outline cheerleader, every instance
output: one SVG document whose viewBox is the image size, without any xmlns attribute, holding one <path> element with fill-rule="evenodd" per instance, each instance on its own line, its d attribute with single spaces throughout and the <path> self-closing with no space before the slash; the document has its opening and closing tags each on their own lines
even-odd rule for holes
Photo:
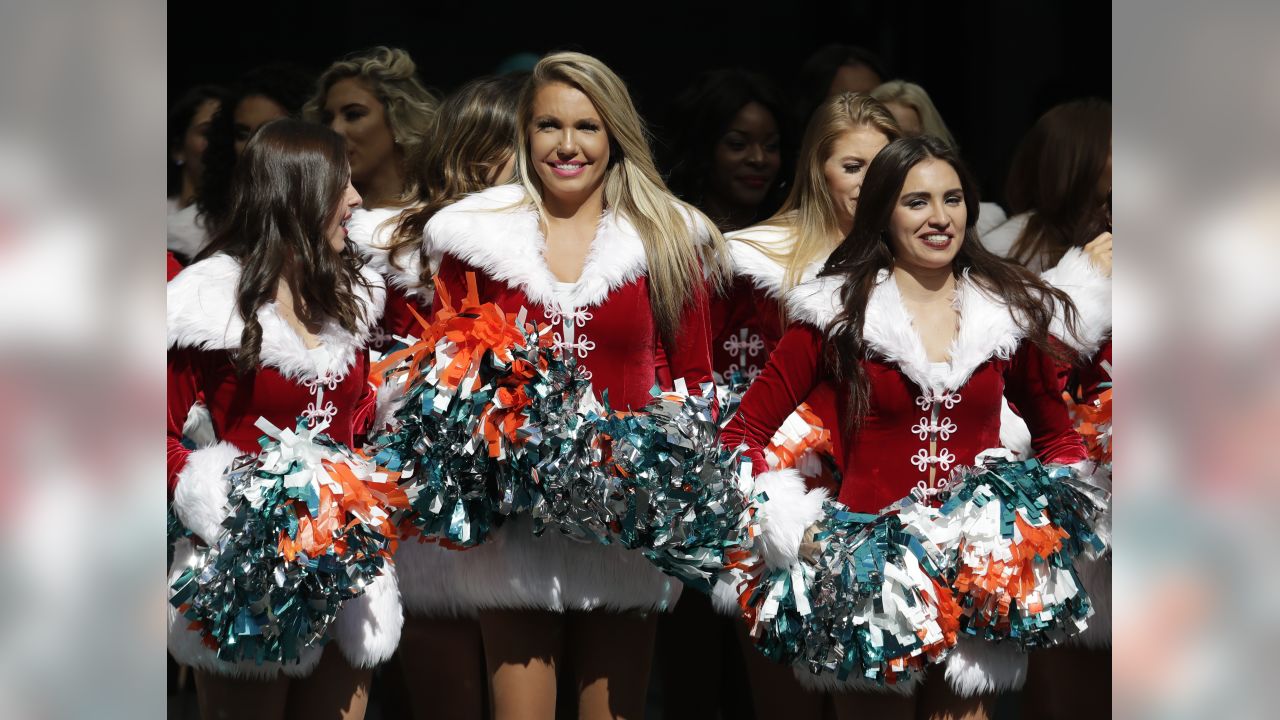
<svg viewBox="0 0 1280 720">
<path fill-rule="evenodd" d="M 981 452 L 998 447 L 1001 396 L 1009 397 L 1032 429 L 1033 447 L 1042 463 L 1078 463 L 1086 456 L 1056 387 L 1054 358 L 1063 352 L 1050 336 L 1067 336 L 1074 325 L 1074 308 L 1068 296 L 1019 267 L 998 259 L 970 238 L 976 217 L 967 210 L 977 206 L 976 188 L 951 148 L 929 136 L 893 141 L 877 155 L 861 188 L 851 235 L 833 252 L 816 279 L 797 286 L 787 296 L 787 316 L 793 321 L 722 436 L 726 445 L 744 445 L 758 475 L 766 466 L 763 450 L 780 424 L 820 381 L 831 380 L 836 388 L 837 427 L 844 436 L 838 461 L 843 475 L 838 500 L 858 512 L 876 512 L 909 494 L 933 502 L 955 466 L 974 463 Z M 832 678 L 799 673 L 801 681 L 835 690 L 839 717 L 989 716 L 996 693 L 1017 687 L 1024 678 L 1026 658 L 1012 650 L 962 638 L 945 665 L 921 683 L 900 684 L 886 693 L 854 679 L 840 684 Z"/>
<path fill-rule="evenodd" d="M 692 392 L 711 381 L 706 287 L 700 264 L 715 279 L 723 272 L 723 239 L 704 215 L 670 195 L 655 168 L 641 120 L 622 81 L 598 60 L 575 52 L 545 56 L 535 68 L 519 103 L 515 183 L 477 193 L 437 213 L 427 224 L 424 243 L 443 253 L 439 277 L 453 298 L 465 296 L 469 275 L 475 277 L 481 301 L 495 302 L 511 313 L 527 310 L 529 320 L 554 326 L 556 345 L 585 371 L 599 397 L 606 391 L 612 408 L 640 410 L 650 399 L 657 348 L 663 347 L 673 376 Z M 655 570 L 640 552 L 577 542 L 554 531 L 534 538 L 527 518 L 507 522 L 489 543 L 464 554 L 468 564 L 457 582 L 479 613 L 495 718 L 550 718 L 555 716 L 557 674 L 568 668 L 578 695 L 580 718 L 643 717 L 656 614 L 672 607 L 680 591 L 679 581 Z"/>
<path fill-rule="evenodd" d="M 423 242 L 423 227 L 437 212 L 468 194 L 511 181 L 515 157 L 516 105 L 523 78 L 508 76 L 475 79 L 444 100 L 428 133 L 434 141 L 424 146 L 410 170 L 409 184 L 417 188 L 415 202 L 407 209 L 356 210 L 349 225 L 351 237 L 373 268 L 378 269 L 397 292 L 390 295 L 382 327 L 392 336 L 407 337 L 421 332 L 410 308 L 427 318 L 434 295 L 433 279 L 440 265 L 440 255 Z M 466 569 L 468 555 L 410 539 L 401 543 L 394 558 L 407 615 L 398 656 L 417 717 L 483 717 L 486 693 L 483 651 L 475 609 L 459 601 L 454 578 Z"/>
<path fill-rule="evenodd" d="M 1072 101 L 1051 109 L 1038 120 L 1019 147 L 1011 166 L 1006 194 L 1015 216 L 983 239 L 989 249 L 1040 273 L 1056 284 L 1069 283 L 1080 265 L 1092 265 L 1109 276 L 1111 269 L 1112 239 L 1109 200 L 1111 189 L 1111 106 L 1102 99 Z M 1110 558 L 1094 561 L 1081 559 L 1076 564 L 1095 610 L 1088 629 L 1066 646 L 1032 653 L 1023 705 L 1027 717 L 1094 717 L 1109 712 L 1111 676 L 1110 637 Z M 1110 297 L 1104 294 L 1091 300 L 1101 311 L 1091 326 L 1091 342 L 1080 349 L 1083 360 L 1060 368 L 1065 386 L 1080 404 L 1094 404 L 1111 380 Z M 1016 414 L 1006 413 L 1001 433 L 1005 446 L 1021 451 L 1028 445 L 1026 426 Z M 1081 694 L 1073 690 L 1079 683 L 1098 690 Z"/>
<path fill-rule="evenodd" d="M 223 472 L 236 456 L 258 451 L 259 416 L 279 427 L 292 427 L 301 416 L 312 426 L 327 421 L 327 435 L 350 446 L 369 424 L 375 399 L 369 385 L 366 343 L 384 302 L 384 287 L 376 272 L 363 267 L 346 238 L 345 224 L 361 198 L 351 185 L 343 140 L 330 130 L 284 118 L 264 125 L 247 143 L 233 177 L 230 212 L 201 256 L 168 284 L 168 484 L 173 510 L 193 536 L 178 542 L 170 582 L 192 561 L 196 544 L 213 544 L 227 515 L 228 484 Z M 348 718 L 363 718 L 371 669 L 395 651 L 402 619 L 395 574 L 390 567 L 363 594 L 343 607 L 331 632 L 336 643 L 304 650 L 297 663 L 223 662 L 171 605 L 167 646 L 177 660 L 194 668 L 202 717 L 332 716 L 339 709 Z M 206 405 L 216 442 L 193 451 L 182 445 L 182 425 L 197 402 Z"/>
</svg>

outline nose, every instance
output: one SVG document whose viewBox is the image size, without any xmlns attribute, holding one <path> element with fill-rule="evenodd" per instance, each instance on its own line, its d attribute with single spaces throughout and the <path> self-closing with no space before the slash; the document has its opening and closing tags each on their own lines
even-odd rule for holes
<svg viewBox="0 0 1280 720">
<path fill-rule="evenodd" d="M 560 140 L 556 151 L 562 156 L 568 158 L 572 157 L 577 154 L 576 138 L 572 128 L 564 128 L 561 134 Z"/>
<path fill-rule="evenodd" d="M 931 213 L 928 222 L 930 226 L 941 229 L 944 229 L 950 225 L 951 221 L 950 217 L 945 211 L 945 206 L 941 203 L 935 203 L 931 205 Z"/>
<path fill-rule="evenodd" d="M 347 204 L 349 208 L 354 209 L 362 205 L 362 197 L 353 186 L 349 188 L 348 200 Z"/>
<path fill-rule="evenodd" d="M 748 146 L 748 153 L 745 161 L 750 165 L 759 167 L 764 165 L 765 159 L 765 153 L 763 147 L 758 144 L 753 144 Z"/>
</svg>

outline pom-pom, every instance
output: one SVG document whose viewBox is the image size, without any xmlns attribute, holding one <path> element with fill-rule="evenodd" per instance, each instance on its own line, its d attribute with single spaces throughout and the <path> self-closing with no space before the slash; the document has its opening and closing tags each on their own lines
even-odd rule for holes
<svg viewBox="0 0 1280 720">
<path fill-rule="evenodd" d="M 301 420 L 296 431 L 280 430 L 261 418 L 257 424 L 264 432 L 261 454 L 241 456 L 227 471 L 232 512 L 214 546 L 202 548 L 174 583 L 171 601 L 225 661 L 296 662 L 302 649 L 326 642 L 326 633 L 344 602 L 361 595 L 392 556 L 396 534 L 394 514 L 408 503 L 391 479 L 375 471 L 372 465 L 322 434 L 326 423 L 309 430 Z"/>
</svg>

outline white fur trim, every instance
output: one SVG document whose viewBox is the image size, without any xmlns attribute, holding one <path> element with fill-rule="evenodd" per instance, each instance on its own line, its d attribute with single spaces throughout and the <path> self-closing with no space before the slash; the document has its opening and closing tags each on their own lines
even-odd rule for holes
<svg viewBox="0 0 1280 720">
<path fill-rule="evenodd" d="M 189 347 L 208 350 L 233 350 L 239 348 L 243 322 L 236 307 L 236 290 L 241 270 L 239 262 L 223 253 L 186 267 L 167 286 L 167 323 L 168 345 L 170 349 Z M 385 302 L 385 286 L 380 274 L 367 266 L 360 271 L 369 285 L 368 289 L 358 286 L 353 290 L 365 309 L 364 320 L 355 334 L 346 331 L 335 320 L 327 320 L 317 336 L 318 343 L 328 350 L 329 362 L 327 367 L 317 367 L 316 357 L 278 312 L 273 301 L 258 308 L 257 317 L 263 331 L 260 357 L 263 365 L 275 367 L 288 379 L 309 379 L 325 374 L 337 375 L 351 367 L 358 351 L 363 353 L 372 327 L 381 316 Z"/>
<path fill-rule="evenodd" d="M 791 230 L 786 228 L 767 225 L 760 225 L 729 233 L 726 238 L 734 266 L 735 275 L 748 278 L 754 287 L 765 292 L 769 297 L 780 300 L 784 297 L 783 286 L 786 268 L 764 253 L 759 246 L 767 246 L 781 254 L 788 253 L 793 243 Z M 825 260 L 811 264 L 802 275 L 802 280 L 812 279 L 821 268 Z"/>
<path fill-rule="evenodd" d="M 183 435 L 194 443 L 197 448 L 209 447 L 217 442 L 216 432 L 213 427 L 211 414 L 206 406 L 200 402 L 196 402 L 191 407 L 182 429 Z"/>
<path fill-rule="evenodd" d="M 1100 559 L 1076 558 L 1075 565 L 1081 584 L 1088 593 L 1094 613 L 1088 618 L 1088 627 L 1084 632 L 1068 641 L 1068 645 L 1075 645 L 1098 650 L 1111 649 L 1112 615 L 1112 557 L 1108 555 Z"/>
<path fill-rule="evenodd" d="M 361 596 L 345 602 L 339 611 L 333 626 L 333 636 L 347 661 L 357 668 L 371 668 L 386 661 L 394 652 L 398 645 L 403 624 L 403 614 L 395 567 L 390 563 L 385 563 L 382 573 L 373 580 Z"/>
<path fill-rule="evenodd" d="M 824 516 L 823 504 L 827 499 L 827 492 L 825 488 L 806 489 L 804 478 L 794 469 L 784 469 L 762 473 L 755 477 L 753 495 L 766 494 L 767 500 L 761 505 L 759 547 L 759 554 L 769 568 L 785 568 L 797 561 L 801 542 L 807 529 Z"/>
<path fill-rule="evenodd" d="M 1007 307 L 969 279 L 967 273 L 957 279 L 954 305 L 959 312 L 959 329 L 949 351 L 948 369 L 938 381 L 948 390 L 963 387 L 976 369 L 992 357 L 1007 359 L 1012 357 L 1024 335 Z M 903 373 L 922 390 L 933 386 L 930 362 L 891 272 L 882 270 L 868 300 L 862 337 L 869 349 L 898 366 Z M 788 313 L 792 318 L 828 332 L 839 311 L 839 291 L 844 279 L 828 275 L 796 286 L 787 296 Z"/>
<path fill-rule="evenodd" d="M 266 663 L 258 664 L 251 660 L 244 660 L 233 663 L 220 660 L 214 650 L 204 645 L 199 631 L 188 629 L 190 623 L 168 600 L 171 595 L 171 585 L 193 560 L 194 550 L 191 540 L 184 538 L 176 542 L 174 560 L 169 573 L 166 597 L 167 615 L 167 649 L 179 663 L 207 672 L 244 679 L 274 680 L 282 674 L 287 677 L 300 678 L 311 674 L 319 662 L 323 648 L 318 647 L 302 650 L 298 663 Z"/>
<path fill-rule="evenodd" d="M 402 267 L 396 267 L 391 263 L 389 249 L 394 231 L 405 208 L 381 208 L 369 210 L 356 209 L 347 225 L 348 237 L 358 249 L 369 267 L 381 274 L 389 284 L 402 290 L 409 297 L 424 295 L 429 301 L 435 289 L 422 287 L 421 264 L 421 253 L 414 251 L 405 251 L 396 259 Z M 428 257 L 429 267 L 433 275 L 439 264 L 439 254 L 434 254 Z"/>
<path fill-rule="evenodd" d="M 1040 275 L 1044 281 L 1068 294 L 1078 310 L 1077 321 L 1077 336 L 1067 332 L 1061 309 L 1057 309 L 1050 329 L 1051 333 L 1083 357 L 1092 357 L 1112 329 L 1111 307 L 1112 279 L 1098 271 L 1081 248 L 1072 248 L 1065 253 L 1058 265 Z"/>
<path fill-rule="evenodd" d="M 418 538 L 410 538 L 399 545 L 395 558 L 402 600 L 407 613 L 418 617 L 439 618 L 475 617 L 475 609 L 467 604 L 458 589 L 459 578 L 472 571 L 471 560 L 474 550 L 463 551 L 451 550 L 434 543 L 418 542 Z"/>
<path fill-rule="evenodd" d="M 909 679 L 890 685 L 883 685 L 873 680 L 851 676 L 843 681 L 838 679 L 836 674 L 829 672 L 814 674 L 807 667 L 800 665 L 793 665 L 793 671 L 797 680 L 806 690 L 833 694 L 856 693 L 895 694 L 905 696 L 912 696 L 920 685 L 920 673 L 913 673 Z"/>
<path fill-rule="evenodd" d="M 489 542 L 465 553 L 466 569 L 457 580 L 462 599 L 469 608 L 541 609 L 555 612 L 576 611 L 668 611 L 673 608 L 681 590 L 681 581 L 661 573 L 637 550 L 628 550 L 620 546 L 575 541 L 554 530 L 549 530 L 540 537 L 532 536 L 532 519 L 521 515 L 498 528 Z"/>
<path fill-rule="evenodd" d="M 221 524 L 230 512 L 227 503 L 230 487 L 224 476 L 224 472 L 234 459 L 246 453 L 235 446 L 224 441 L 208 447 L 192 451 L 187 455 L 186 462 L 178 474 L 173 499 L 174 511 L 185 526 L 208 544 L 213 545 L 221 529 Z"/>
<path fill-rule="evenodd" d="M 945 678 L 952 690 L 962 697 L 1003 692 L 1021 689 L 1026 679 L 1028 656 L 1011 644 L 1000 644 L 961 635 L 956 646 L 944 661 Z"/>
<path fill-rule="evenodd" d="M 1024 460 L 1034 456 L 1031 441 L 1030 431 L 1023 418 L 1014 411 L 1006 400 L 1002 399 L 1001 404 L 1000 432 L 999 434 L 1001 445 L 1011 451 L 1019 459 Z"/>
</svg>

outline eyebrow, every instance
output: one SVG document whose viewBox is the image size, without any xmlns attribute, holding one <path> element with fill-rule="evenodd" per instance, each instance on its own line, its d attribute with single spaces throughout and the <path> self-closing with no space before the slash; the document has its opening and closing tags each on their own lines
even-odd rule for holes
<svg viewBox="0 0 1280 720">
<path fill-rule="evenodd" d="M 901 200 L 922 199 L 927 199 L 932 196 L 932 193 L 925 191 L 919 191 L 905 194 L 901 198 Z M 942 195 L 959 194 L 963 194 L 962 188 L 953 188 L 943 192 Z"/>
<path fill-rule="evenodd" d="M 354 101 L 343 105 L 340 109 L 340 111 L 345 111 L 351 108 L 359 108 L 364 109 L 368 107 L 364 103 L 356 101 Z"/>
<path fill-rule="evenodd" d="M 548 114 L 544 114 L 533 117 L 533 121 L 536 122 L 547 120 L 559 122 L 563 120 L 559 116 Z M 603 123 L 603 121 L 594 116 L 584 116 L 571 121 L 572 123 L 587 122 Z"/>
</svg>

